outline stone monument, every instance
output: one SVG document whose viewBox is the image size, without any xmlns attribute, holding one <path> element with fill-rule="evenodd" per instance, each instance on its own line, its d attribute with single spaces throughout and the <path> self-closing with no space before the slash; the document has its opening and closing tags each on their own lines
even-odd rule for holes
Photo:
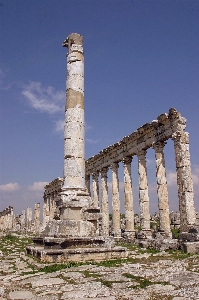
<svg viewBox="0 0 199 300">
<path fill-rule="evenodd" d="M 27 246 L 27 252 L 39 258 L 43 261 L 55 262 L 70 261 L 99 260 L 114 258 L 121 258 L 127 256 L 126 249 L 121 247 L 115 247 L 114 238 L 99 236 L 99 221 L 101 218 L 100 210 L 90 196 L 85 181 L 85 163 L 84 150 L 85 146 L 84 137 L 84 67 L 83 44 L 83 38 L 80 34 L 71 33 L 62 45 L 68 48 L 67 61 L 66 101 L 65 114 L 64 137 L 64 182 L 60 192 L 56 200 L 56 206 L 54 219 L 49 221 L 46 226 L 40 237 L 33 238 L 34 246 Z"/>
</svg>

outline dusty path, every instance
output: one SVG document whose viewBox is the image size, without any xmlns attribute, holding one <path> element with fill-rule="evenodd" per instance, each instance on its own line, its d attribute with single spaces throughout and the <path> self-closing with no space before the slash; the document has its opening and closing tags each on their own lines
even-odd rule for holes
<svg viewBox="0 0 199 300">
<path fill-rule="evenodd" d="M 170 253 L 166 252 L 149 253 L 147 250 L 141 250 L 135 247 L 131 247 L 128 259 L 76 266 L 69 267 L 58 265 L 55 266 L 42 264 L 25 255 L 25 246 L 28 242 L 27 236 L 19 236 L 13 237 L 2 235 L 0 238 L 0 300 L 9 299 L 55 300 L 70 299 L 92 299 L 101 300 L 105 299 L 114 300 L 120 299 L 124 300 L 131 299 L 135 300 L 148 299 L 154 300 L 163 299 L 167 300 L 199 299 L 199 255 L 194 255 L 190 256 L 179 251 Z"/>
</svg>

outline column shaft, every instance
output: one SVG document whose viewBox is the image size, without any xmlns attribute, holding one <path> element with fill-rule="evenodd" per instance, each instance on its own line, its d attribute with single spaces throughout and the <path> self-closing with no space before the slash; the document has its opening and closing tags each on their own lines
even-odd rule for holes
<svg viewBox="0 0 199 300">
<path fill-rule="evenodd" d="M 178 196 L 179 200 L 180 220 L 180 228 L 181 232 L 186 232 L 195 224 L 196 216 L 194 204 L 193 182 L 191 172 L 190 156 L 189 149 L 189 133 L 182 131 L 174 133 L 172 138 L 174 142 L 175 154 L 176 166 L 177 176 Z"/>
<path fill-rule="evenodd" d="M 159 209 L 160 227 L 160 231 L 168 237 L 172 237 L 170 226 L 169 207 L 168 196 L 168 192 L 166 176 L 165 162 L 163 149 L 166 143 L 167 142 L 157 142 L 157 143 L 153 145 L 154 151 L 155 149 L 156 167 L 156 174 L 157 184 L 158 204 Z"/>
<path fill-rule="evenodd" d="M 103 168 L 101 171 L 101 187 L 102 205 L 101 207 L 102 211 L 102 234 L 105 236 L 109 236 L 109 214 L 108 197 L 108 191 L 107 178 L 107 174 L 108 168 Z"/>
<path fill-rule="evenodd" d="M 131 165 L 132 157 L 127 157 L 123 159 L 124 175 L 124 200 L 125 212 L 125 216 L 126 222 L 125 231 L 129 238 L 130 237 L 134 237 L 134 218 L 133 201 L 132 186 L 131 169 Z"/>
<path fill-rule="evenodd" d="M 90 186 L 90 173 L 88 176 L 88 173 L 85 177 L 86 187 L 88 191 L 89 195 L 91 195 Z"/>
<path fill-rule="evenodd" d="M 66 111 L 65 115 L 64 138 L 64 185 L 62 189 L 69 193 L 75 190 L 84 191 L 86 190 L 85 181 L 84 138 L 84 67 L 83 44 L 83 37 L 78 34 L 71 34 L 63 44 L 64 47 L 68 47 L 67 62 L 67 70 L 66 93 Z"/>
<path fill-rule="evenodd" d="M 99 183 L 98 179 L 99 175 L 99 172 L 93 172 L 92 174 L 93 190 L 93 203 L 94 207 L 99 207 Z"/>
<path fill-rule="evenodd" d="M 146 150 L 142 150 L 138 152 L 138 164 L 139 184 L 139 191 L 140 211 L 140 217 L 141 229 L 144 231 L 149 231 L 150 229 L 150 218 L 149 205 L 148 186 L 147 177 L 146 158 Z"/>
<path fill-rule="evenodd" d="M 114 163 L 111 165 L 112 175 L 112 216 L 113 228 L 113 232 L 115 237 L 119 237 L 121 236 L 120 219 L 120 207 L 119 188 L 118 166 L 118 163 Z"/>
</svg>

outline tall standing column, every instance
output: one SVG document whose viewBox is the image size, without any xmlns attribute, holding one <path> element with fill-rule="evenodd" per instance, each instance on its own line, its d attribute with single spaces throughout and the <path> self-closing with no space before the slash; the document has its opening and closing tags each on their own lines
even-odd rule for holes
<svg viewBox="0 0 199 300">
<path fill-rule="evenodd" d="M 54 217 L 55 206 L 54 197 L 54 192 L 51 192 L 50 195 L 50 210 L 49 215 L 51 221 Z"/>
<path fill-rule="evenodd" d="M 38 204 L 35 204 L 34 211 L 34 217 L 35 229 L 36 233 L 39 229 L 40 221 L 40 203 L 36 203 Z"/>
<path fill-rule="evenodd" d="M 168 192 L 166 176 L 165 162 L 163 149 L 166 143 L 167 142 L 158 142 L 152 145 L 155 151 L 156 165 L 156 174 L 157 184 L 158 204 L 159 209 L 160 227 L 160 232 L 162 232 L 165 236 L 166 237 L 172 237 L 172 235 L 170 227 L 169 206 L 168 197 Z"/>
<path fill-rule="evenodd" d="M 139 184 L 139 191 L 140 211 L 140 218 L 141 228 L 143 232 L 150 236 L 150 218 L 149 205 L 148 186 L 147 177 L 146 158 L 146 150 L 141 150 L 137 152 L 138 160 L 138 164 Z"/>
<path fill-rule="evenodd" d="M 98 182 L 99 172 L 97 171 L 92 173 L 93 190 L 93 203 L 94 207 L 99 207 L 99 180 Z"/>
<path fill-rule="evenodd" d="M 64 139 L 64 184 L 62 190 L 73 194 L 75 190 L 78 190 L 78 194 L 86 192 L 85 180 L 84 137 L 84 68 L 83 45 L 83 38 L 80 34 L 72 33 L 68 37 L 63 43 L 63 47 L 68 47 L 67 62 L 67 71 L 66 94 L 66 111 L 65 116 Z"/>
<path fill-rule="evenodd" d="M 101 189 L 102 203 L 101 207 L 102 211 L 102 234 L 105 236 L 109 236 L 109 214 L 108 197 L 108 191 L 107 178 L 107 174 L 108 168 L 103 168 L 101 171 Z"/>
<path fill-rule="evenodd" d="M 178 196 L 179 200 L 180 220 L 180 232 L 186 232 L 195 224 L 196 218 L 196 214 L 195 212 L 194 201 L 193 184 L 191 172 L 190 156 L 189 149 L 189 133 L 182 131 L 178 131 L 173 134 L 172 138 L 174 142 L 175 154 L 176 166 L 177 176 Z"/>
<path fill-rule="evenodd" d="M 113 229 L 114 237 L 121 237 L 120 218 L 120 207 L 119 188 L 118 166 L 118 162 L 117 164 L 116 162 L 111 165 L 112 175 L 112 213 Z"/>
<path fill-rule="evenodd" d="M 124 173 L 124 200 L 125 212 L 126 224 L 125 231 L 126 233 L 129 238 L 133 238 L 135 236 L 134 225 L 134 218 L 133 201 L 132 186 L 131 171 L 131 167 L 132 157 L 127 157 L 123 159 Z"/>
<path fill-rule="evenodd" d="M 32 218 L 32 208 L 28 207 L 26 211 L 26 222 L 27 226 L 26 224 L 28 230 L 32 229 L 31 228 Z"/>
</svg>

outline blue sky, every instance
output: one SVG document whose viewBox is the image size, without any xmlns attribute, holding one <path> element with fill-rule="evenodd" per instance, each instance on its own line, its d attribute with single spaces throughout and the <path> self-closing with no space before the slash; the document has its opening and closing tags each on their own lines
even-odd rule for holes
<svg viewBox="0 0 199 300">
<path fill-rule="evenodd" d="M 40 0 L 30 1 L 24 0 L 10 1 L 0 0 L 0 95 L 1 99 L 0 132 L 1 147 L 0 158 L 0 211 L 9 205 L 13 206 L 16 213 L 38 202 L 42 203 L 43 190 L 44 185 L 63 174 L 63 126 L 65 95 L 66 65 L 66 48 L 62 48 L 62 42 L 70 33 L 75 32 L 82 34 L 84 38 L 85 78 L 86 159 L 96 154 L 104 148 L 118 141 L 144 124 L 153 120 L 162 113 L 168 112 L 171 107 L 176 108 L 187 120 L 187 130 L 190 134 L 190 149 L 196 208 L 199 212 L 199 161 L 198 157 L 199 147 L 198 139 L 199 131 L 199 1 L 189 0 L 185 1 L 99 0 L 70 0 Z M 172 141 L 168 141 L 165 151 L 170 206 L 171 210 L 178 208 L 175 172 L 174 150 Z M 157 211 L 157 204 L 154 151 L 150 149 L 147 154 L 150 203 L 151 212 Z M 138 213 L 138 193 L 137 158 L 135 157 L 132 164 L 132 172 L 135 206 Z M 122 200 L 123 178 L 122 164 L 120 170 L 120 187 Z M 109 182 L 112 176 L 109 171 Z"/>
</svg>

